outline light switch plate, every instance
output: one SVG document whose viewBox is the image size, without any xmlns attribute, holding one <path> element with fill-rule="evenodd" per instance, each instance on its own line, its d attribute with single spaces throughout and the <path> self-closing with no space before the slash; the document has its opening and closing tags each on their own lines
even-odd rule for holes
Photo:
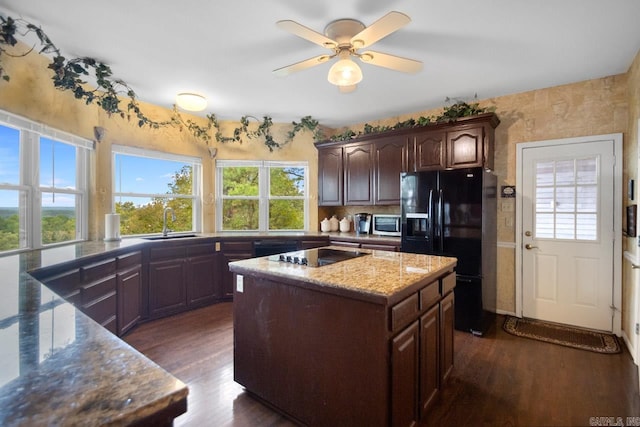
<svg viewBox="0 0 640 427">
<path fill-rule="evenodd" d="M 243 276 L 241 275 L 237 275 L 236 278 L 236 288 L 237 292 L 242 293 L 243 293 L 244 288 L 243 283 Z"/>
</svg>

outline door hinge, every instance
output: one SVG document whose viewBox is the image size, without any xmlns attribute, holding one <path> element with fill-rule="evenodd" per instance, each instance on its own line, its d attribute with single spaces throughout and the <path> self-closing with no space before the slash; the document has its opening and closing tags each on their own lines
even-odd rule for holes
<svg viewBox="0 0 640 427">
<path fill-rule="evenodd" d="M 640 324 L 638 323 L 636 323 L 635 326 L 635 333 L 636 335 L 640 335 Z"/>
</svg>

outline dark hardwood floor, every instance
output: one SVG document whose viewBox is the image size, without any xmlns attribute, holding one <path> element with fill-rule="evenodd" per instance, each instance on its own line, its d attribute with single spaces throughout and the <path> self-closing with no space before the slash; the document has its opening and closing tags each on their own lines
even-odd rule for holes
<svg viewBox="0 0 640 427">
<path fill-rule="evenodd" d="M 449 426 L 540 426 L 589 425 L 591 417 L 620 417 L 626 426 L 628 417 L 640 417 L 640 397 L 638 393 L 637 372 L 628 351 L 615 355 L 603 355 L 520 338 L 505 333 L 501 327 L 504 318 L 497 315 L 494 324 L 482 339 L 460 331 L 455 334 L 455 364 L 454 371 L 424 425 Z M 176 426 L 289 426 L 293 424 L 251 397 L 233 379 L 233 344 L 232 303 L 223 303 L 141 325 L 126 336 L 125 340 L 189 386 L 188 412 L 176 419 Z"/>
</svg>

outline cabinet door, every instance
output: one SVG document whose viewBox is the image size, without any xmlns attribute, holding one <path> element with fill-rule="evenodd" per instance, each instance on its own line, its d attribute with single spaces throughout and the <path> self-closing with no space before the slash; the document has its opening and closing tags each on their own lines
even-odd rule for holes
<svg viewBox="0 0 640 427">
<path fill-rule="evenodd" d="M 417 403 L 419 390 L 418 385 L 419 359 L 419 322 L 415 321 L 392 340 L 391 357 L 392 380 L 391 403 L 392 425 L 405 427 L 417 425 L 418 419 Z"/>
<path fill-rule="evenodd" d="M 404 138 L 390 137 L 376 141 L 374 147 L 374 156 L 375 160 L 374 169 L 374 204 L 379 205 L 399 205 L 400 201 L 400 173 L 408 171 L 408 141 Z"/>
<path fill-rule="evenodd" d="M 480 167 L 484 165 L 483 126 L 479 126 L 463 130 L 450 132 L 447 133 L 447 167 L 454 168 Z"/>
<path fill-rule="evenodd" d="M 203 306 L 214 302 L 220 297 L 219 292 L 219 287 L 217 284 L 218 271 L 217 264 L 217 254 L 211 254 L 188 258 L 188 265 L 187 296 L 187 303 L 189 307 L 198 306 Z"/>
<path fill-rule="evenodd" d="M 439 360 L 440 314 L 439 305 L 437 304 L 420 318 L 420 403 L 421 417 L 424 417 L 428 409 L 434 401 L 439 389 L 440 374 L 439 367 Z"/>
<path fill-rule="evenodd" d="M 373 201 L 373 144 L 367 143 L 344 147 L 345 189 L 344 205 L 371 205 Z"/>
<path fill-rule="evenodd" d="M 186 308 L 186 288 L 185 265 L 184 259 L 153 262 L 149 263 L 149 313 L 152 318 L 156 318 L 179 312 Z"/>
<path fill-rule="evenodd" d="M 134 326 L 140 319 L 142 315 L 142 270 L 140 264 L 127 270 L 117 273 L 118 314 L 117 319 L 118 335 L 122 335 Z"/>
<path fill-rule="evenodd" d="M 443 384 L 452 371 L 454 363 L 454 305 L 454 293 L 451 292 L 441 300 L 440 305 L 440 352 L 441 356 L 440 361 L 440 372 L 441 384 Z"/>
<path fill-rule="evenodd" d="M 331 206 L 342 205 L 343 201 L 343 162 L 342 147 L 331 147 L 327 148 L 322 148 L 318 149 L 318 205 L 323 206 Z"/>
<path fill-rule="evenodd" d="M 446 168 L 446 131 L 428 131 L 415 134 L 415 171 L 442 170 Z"/>
</svg>

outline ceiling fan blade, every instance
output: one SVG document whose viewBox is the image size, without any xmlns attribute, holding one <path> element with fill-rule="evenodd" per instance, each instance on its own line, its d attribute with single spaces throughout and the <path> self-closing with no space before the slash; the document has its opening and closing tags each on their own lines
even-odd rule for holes
<svg viewBox="0 0 640 427">
<path fill-rule="evenodd" d="M 388 54 L 372 51 L 367 51 L 359 54 L 360 60 L 366 63 L 387 68 L 390 69 L 407 73 L 416 73 L 423 69 L 423 63 L 420 61 L 410 59 Z"/>
<path fill-rule="evenodd" d="M 400 12 L 392 11 L 387 14 L 351 38 L 351 44 L 357 49 L 369 46 L 406 25 L 411 21 L 410 17 Z"/>
<path fill-rule="evenodd" d="M 320 55 L 315 57 L 286 66 L 272 71 L 274 75 L 279 77 L 283 77 L 295 72 L 299 71 L 318 65 L 327 61 L 336 55 Z"/>
<path fill-rule="evenodd" d="M 278 27 L 295 35 L 309 41 L 326 48 L 332 49 L 336 47 L 337 43 L 333 40 L 320 33 L 317 32 L 292 20 L 282 20 L 275 23 Z"/>
</svg>

